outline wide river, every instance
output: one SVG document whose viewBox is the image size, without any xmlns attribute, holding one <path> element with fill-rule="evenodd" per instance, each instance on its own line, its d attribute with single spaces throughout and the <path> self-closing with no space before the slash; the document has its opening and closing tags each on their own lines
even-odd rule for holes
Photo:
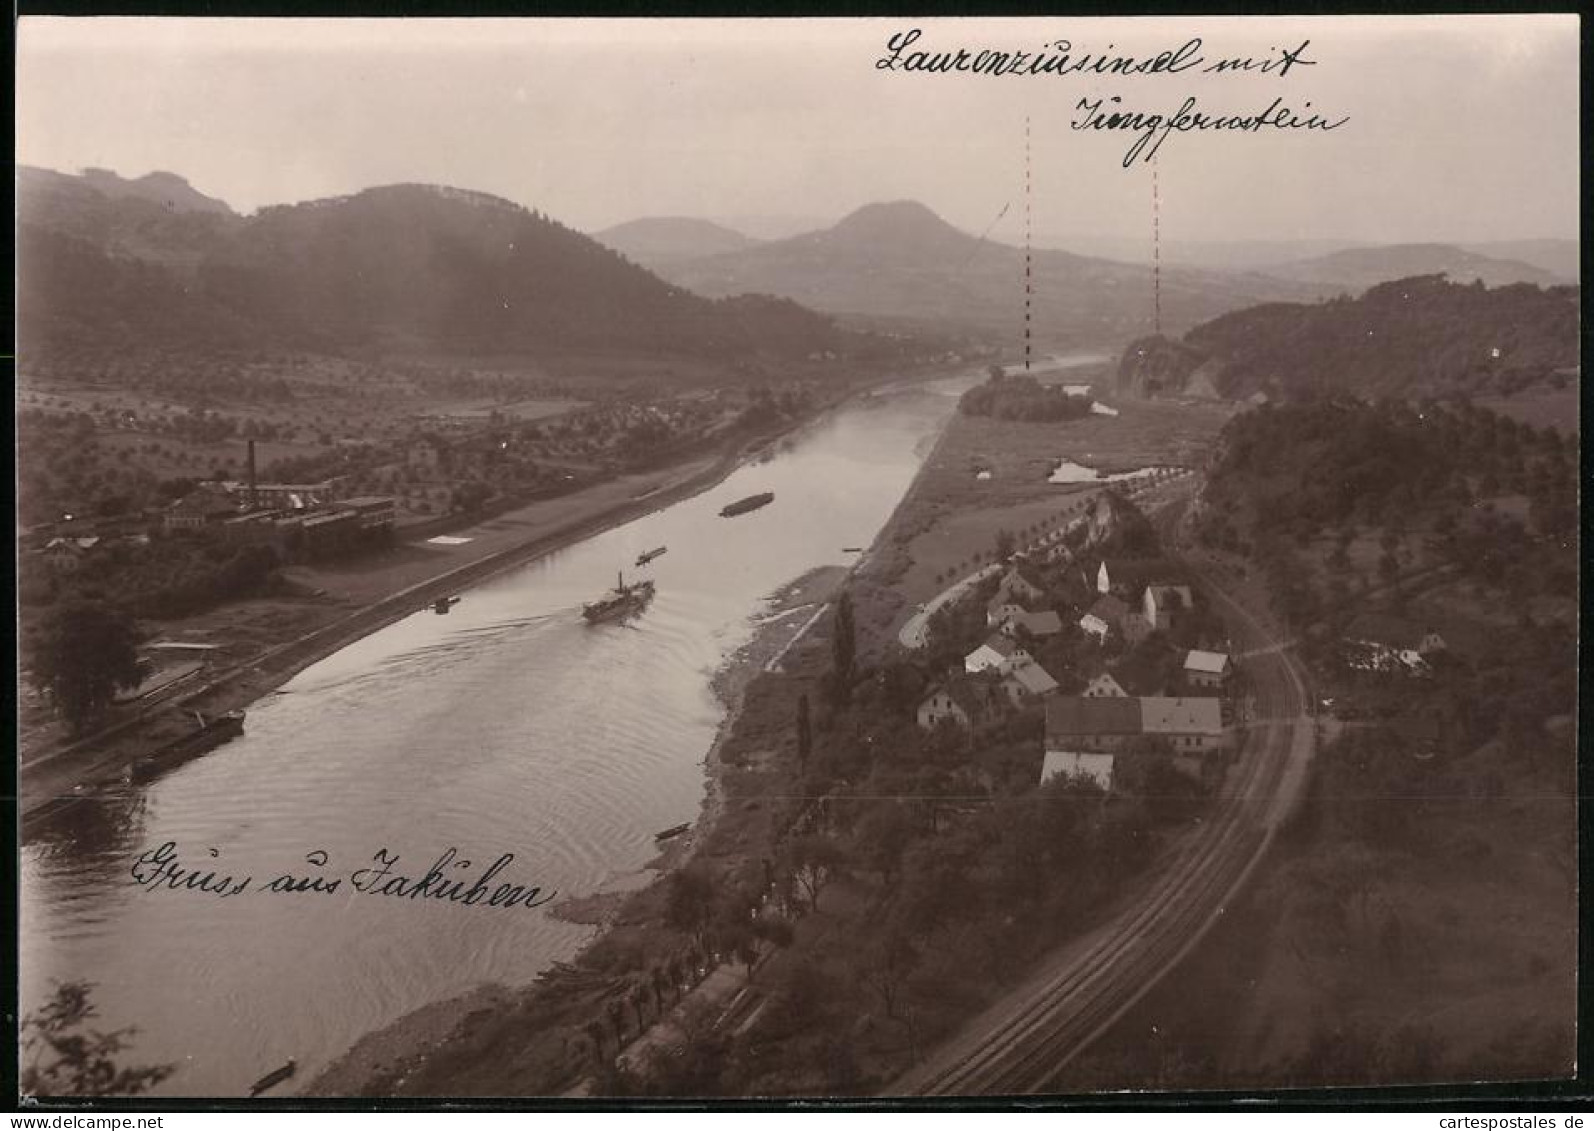
<svg viewBox="0 0 1594 1131">
<path fill-rule="evenodd" d="M 283 895 L 250 890 L 231 898 L 137 886 L 129 871 L 138 854 L 170 840 L 185 862 L 265 883 L 278 875 L 347 877 L 383 849 L 400 859 L 395 872 L 418 878 L 450 846 L 471 862 L 470 877 L 506 851 L 517 857 L 501 877 L 572 897 L 636 884 L 655 853 L 654 832 L 698 816 L 704 785 L 703 759 L 725 710 L 711 691 L 712 675 L 751 635 L 770 594 L 814 567 L 854 560 L 842 547 L 868 545 L 900 499 L 968 381 L 950 380 L 853 400 L 706 492 L 472 588 L 447 617 L 418 612 L 310 667 L 249 710 L 246 735 L 140 789 L 86 803 L 26 844 L 21 859 L 21 991 L 24 1011 L 40 1003 L 55 981 L 90 980 L 101 1028 L 138 1027 L 126 1060 L 179 1066 L 160 1093 L 233 1097 L 291 1056 L 300 1067 L 289 1094 L 366 1032 L 485 982 L 519 985 L 575 953 L 593 932 L 536 909 L 501 910 L 340 891 Z M 669 551 L 646 569 L 659 585 L 656 600 L 630 624 L 587 627 L 578 612 L 642 552 L 663 544 Z M 765 489 L 777 494 L 771 506 L 731 520 L 717 516 L 724 503 Z"/>
</svg>

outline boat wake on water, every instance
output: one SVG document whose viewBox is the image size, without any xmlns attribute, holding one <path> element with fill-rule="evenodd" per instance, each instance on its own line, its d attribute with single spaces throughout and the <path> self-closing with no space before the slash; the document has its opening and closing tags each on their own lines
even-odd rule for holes
<svg viewBox="0 0 1594 1131">
<path fill-rule="evenodd" d="M 628 584 L 620 573 L 615 588 L 604 599 L 583 605 L 583 616 L 589 625 L 622 619 L 642 610 L 653 597 L 655 590 L 654 581 L 645 580 Z"/>
</svg>

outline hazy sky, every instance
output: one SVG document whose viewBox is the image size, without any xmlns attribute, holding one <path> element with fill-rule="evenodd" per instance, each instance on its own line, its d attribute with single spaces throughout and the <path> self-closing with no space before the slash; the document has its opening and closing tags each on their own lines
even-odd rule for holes
<svg viewBox="0 0 1594 1131">
<path fill-rule="evenodd" d="M 1278 98 L 1297 114 L 1349 119 L 1336 130 L 1171 134 L 1155 160 L 1165 240 L 1336 238 L 1393 241 L 1576 237 L 1579 217 L 1578 23 L 1568 16 L 922 20 L 234 20 L 23 17 L 17 52 L 17 160 L 69 172 L 100 165 L 128 176 L 169 169 L 242 211 L 401 181 L 444 183 L 499 194 L 587 231 L 643 215 L 835 218 L 871 200 L 919 199 L 960 227 L 1017 243 L 1024 233 L 1026 115 L 1031 125 L 1030 208 L 1034 232 L 1138 237 L 1151 229 L 1151 165 L 1121 166 L 1134 133 L 1070 129 L 1080 99 L 1120 98 L 1122 109 L 1170 115 L 1190 96 L 1206 114 L 1257 115 Z M 922 29 L 909 51 L 1046 51 L 1151 57 L 1199 35 L 1204 64 L 1311 44 L 1288 74 L 1002 75 L 900 73 L 876 68 L 890 35 Z"/>
</svg>

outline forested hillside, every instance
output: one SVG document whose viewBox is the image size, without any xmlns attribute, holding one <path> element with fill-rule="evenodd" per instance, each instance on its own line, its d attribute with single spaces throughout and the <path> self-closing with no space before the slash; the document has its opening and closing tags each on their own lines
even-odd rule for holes
<svg viewBox="0 0 1594 1131">
<path fill-rule="evenodd" d="M 206 207 L 169 208 L 137 194 L 106 195 L 85 179 L 31 171 L 20 198 L 18 317 L 25 348 L 92 345 L 211 349 L 220 346 L 329 352 L 374 348 L 478 355 L 565 349 L 643 350 L 711 358 L 885 355 L 902 348 L 883 339 L 838 331 L 825 317 L 778 298 L 709 300 L 675 287 L 573 229 L 497 197 L 435 186 L 393 185 L 342 198 L 268 208 L 248 218 Z"/>
<path fill-rule="evenodd" d="M 1138 341 L 1123 352 L 1119 370 L 1120 389 L 1142 395 L 1201 393 L 1239 399 L 1259 393 L 1289 399 L 1315 393 L 1352 392 L 1369 395 L 1514 393 L 1537 383 L 1562 381 L 1579 362 L 1579 288 L 1520 284 L 1490 289 L 1478 283 L 1462 286 L 1435 275 L 1408 278 L 1373 287 L 1357 299 L 1341 298 L 1313 305 L 1275 303 L 1233 312 L 1196 327 L 1177 341 L 1154 337 Z"/>
<path fill-rule="evenodd" d="M 1421 537 L 1425 557 L 1490 585 L 1504 585 L 1517 595 L 1576 592 L 1577 444 L 1551 428 L 1538 429 L 1464 402 L 1371 402 L 1340 398 L 1243 413 L 1224 427 L 1203 501 L 1202 535 L 1213 546 L 1250 551 L 1277 577 L 1276 594 L 1287 618 L 1302 624 L 1345 615 L 1345 599 L 1332 585 L 1316 590 L 1295 551 L 1325 536 L 1344 546 L 1370 528 L 1383 531 L 1390 579 L 1398 576 L 1405 539 Z M 1328 556 L 1329 573 L 1341 572 L 1346 550 Z"/>
</svg>

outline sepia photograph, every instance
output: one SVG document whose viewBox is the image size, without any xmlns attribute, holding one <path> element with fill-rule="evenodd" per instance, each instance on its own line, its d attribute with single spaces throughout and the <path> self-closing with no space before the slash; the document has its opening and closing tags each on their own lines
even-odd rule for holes
<svg viewBox="0 0 1594 1131">
<path fill-rule="evenodd" d="M 23 1106 L 50 1111 L 108 1102 L 573 1104 L 1038 1101 L 1410 1086 L 1562 1085 L 1577 1078 L 1581 26 L 1576 15 L 736 18 L 20 17 L 16 24 L 16 1081 Z"/>
</svg>

